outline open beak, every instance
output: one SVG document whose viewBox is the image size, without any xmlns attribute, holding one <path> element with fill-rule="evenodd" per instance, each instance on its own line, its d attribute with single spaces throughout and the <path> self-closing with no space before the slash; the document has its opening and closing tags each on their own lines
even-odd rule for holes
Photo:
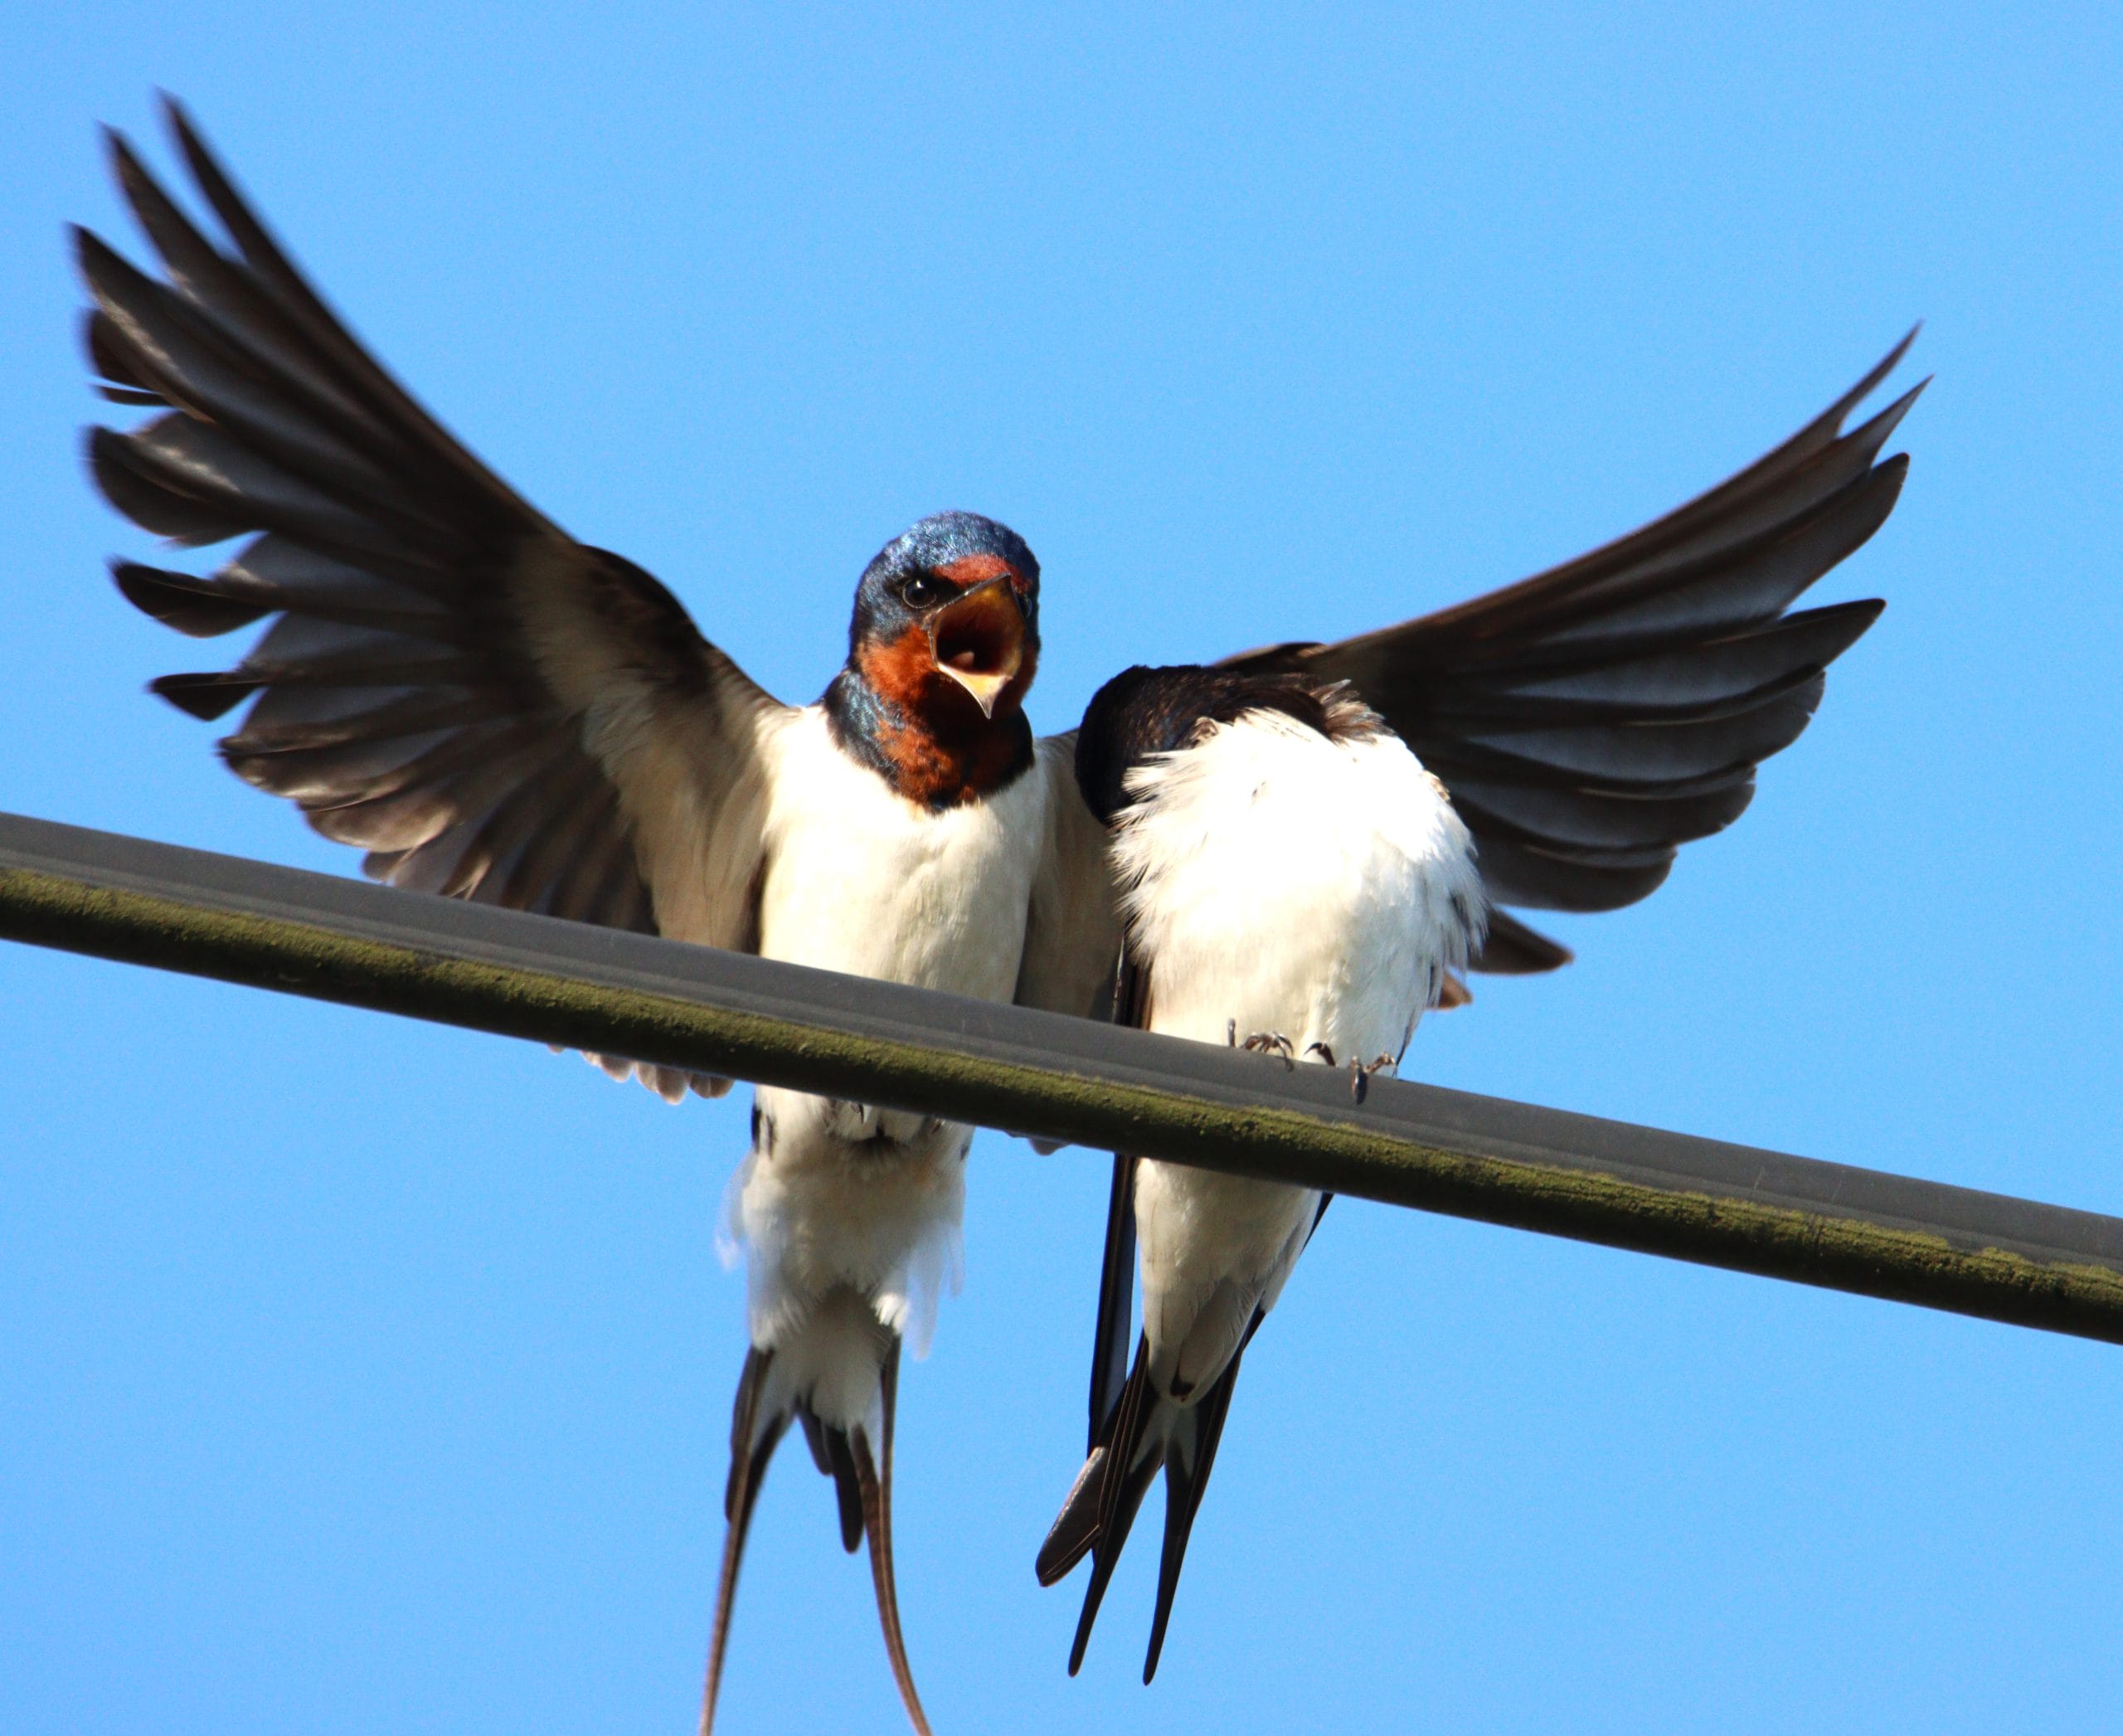
<svg viewBox="0 0 2123 1736">
<path fill-rule="evenodd" d="M 1008 579 L 999 577 L 977 585 L 939 610 L 929 620 L 928 627 L 936 669 L 961 686 L 974 699 L 986 717 L 992 718 L 998 699 L 1023 668 L 1027 621 Z"/>
</svg>

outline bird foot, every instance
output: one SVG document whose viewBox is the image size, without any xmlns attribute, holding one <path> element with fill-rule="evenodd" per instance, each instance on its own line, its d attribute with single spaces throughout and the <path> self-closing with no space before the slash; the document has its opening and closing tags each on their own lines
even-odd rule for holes
<svg viewBox="0 0 2123 1736">
<path fill-rule="evenodd" d="M 1359 1103 L 1365 1101 L 1370 1077 L 1380 1071 L 1397 1072 L 1397 1058 L 1389 1054 L 1380 1054 L 1368 1065 L 1353 1058 L 1349 1064 L 1352 1078 L 1352 1093 L 1355 1101 Z"/>
<path fill-rule="evenodd" d="M 1250 1052 L 1277 1053 L 1288 1068 L 1294 1068 L 1296 1051 L 1291 1040 L 1281 1033 L 1256 1032 L 1249 1036 L 1238 1046 Z M 1235 1021 L 1229 1027 L 1232 1034 L 1235 1035 Z"/>
</svg>

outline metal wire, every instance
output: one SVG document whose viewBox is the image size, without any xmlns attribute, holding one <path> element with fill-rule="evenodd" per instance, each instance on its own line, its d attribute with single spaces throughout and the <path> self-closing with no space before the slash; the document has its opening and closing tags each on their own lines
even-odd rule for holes
<svg viewBox="0 0 2123 1736">
<path fill-rule="evenodd" d="M 2078 1335 L 2123 1343 L 2123 1219 L 1386 1078 L 1355 1102 L 1345 1073 L 1198 1043 L 12 815 L 0 815 L 0 937 L 428 1019 L 940 1116 L 1050 1139 L 1314 1186 L 1372 1199 Z"/>
</svg>

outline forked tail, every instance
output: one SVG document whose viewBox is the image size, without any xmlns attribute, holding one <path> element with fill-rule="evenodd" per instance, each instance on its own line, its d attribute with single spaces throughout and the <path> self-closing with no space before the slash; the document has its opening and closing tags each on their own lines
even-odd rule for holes
<svg viewBox="0 0 2123 1736">
<path fill-rule="evenodd" d="M 1189 1537 L 1216 1455 L 1242 1355 L 1243 1345 L 1197 1403 L 1186 1408 L 1153 1390 L 1148 1379 L 1147 1346 L 1139 1343 L 1135 1362 L 1098 1443 L 1085 1463 L 1037 1558 L 1036 1572 L 1042 1585 L 1056 1584 L 1088 1553 L 1094 1563 L 1067 1665 L 1072 1676 L 1081 1667 L 1100 1604 L 1149 1486 L 1161 1468 L 1166 1475 L 1166 1513 L 1156 1604 L 1143 1680 L 1154 1678 Z"/>
<path fill-rule="evenodd" d="M 874 1452 L 866 1423 L 843 1429 L 822 1422 L 799 1396 L 767 1396 L 775 1353 L 755 1349 L 748 1354 L 733 1411 L 731 1469 L 725 1503 L 727 1525 L 698 1728 L 699 1736 L 712 1736 L 739 1572 L 751 1522 L 769 1459 L 792 1420 L 800 1420 L 818 1467 L 835 1481 L 843 1545 L 852 1552 L 867 1538 L 881 1623 L 893 1675 L 916 1736 L 932 1736 L 908 1663 L 898 1608 L 892 1552 L 891 1496 L 900 1340 L 892 1335 L 879 1372 L 882 1427 Z"/>
</svg>

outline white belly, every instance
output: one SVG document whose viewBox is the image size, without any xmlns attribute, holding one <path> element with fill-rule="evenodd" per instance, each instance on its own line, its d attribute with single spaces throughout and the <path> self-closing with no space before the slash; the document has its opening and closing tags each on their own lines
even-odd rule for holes
<svg viewBox="0 0 2123 1736">
<path fill-rule="evenodd" d="M 1422 1012 L 1435 1001 L 1444 969 L 1463 966 L 1484 906 L 1471 841 L 1439 785 L 1395 737 L 1338 744 L 1277 715 L 1254 713 L 1130 775 L 1136 799 L 1115 841 L 1115 856 L 1136 948 L 1149 968 L 1151 1029 L 1217 1043 L 1268 1032 L 1288 1038 L 1302 1063 L 1370 1063 L 1401 1053 Z M 1271 1308 L 1318 1213 L 1318 1193 L 1148 1161 L 1138 1166 L 1135 1198 L 1145 1320 L 1154 1378 L 1195 1394 L 1222 1369 L 1256 1309 Z"/>
<path fill-rule="evenodd" d="M 935 813 L 905 800 L 833 743 L 822 712 L 811 708 L 783 736 L 772 783 L 759 929 L 761 956 L 989 999 L 1008 999 L 1017 982 L 1034 871 L 1044 845 L 1044 761 L 990 801 Z M 957 1287 L 964 1158 L 971 1130 L 930 1118 L 762 1086 L 756 1092 L 753 1149 L 734 1180 L 729 1211 L 732 1236 L 747 1249 L 754 1342 L 765 1349 L 780 1345 L 831 1291 L 853 1290 L 867 1300 L 883 1324 L 909 1336 L 918 1355 L 925 1347 L 940 1291 Z"/>
</svg>

